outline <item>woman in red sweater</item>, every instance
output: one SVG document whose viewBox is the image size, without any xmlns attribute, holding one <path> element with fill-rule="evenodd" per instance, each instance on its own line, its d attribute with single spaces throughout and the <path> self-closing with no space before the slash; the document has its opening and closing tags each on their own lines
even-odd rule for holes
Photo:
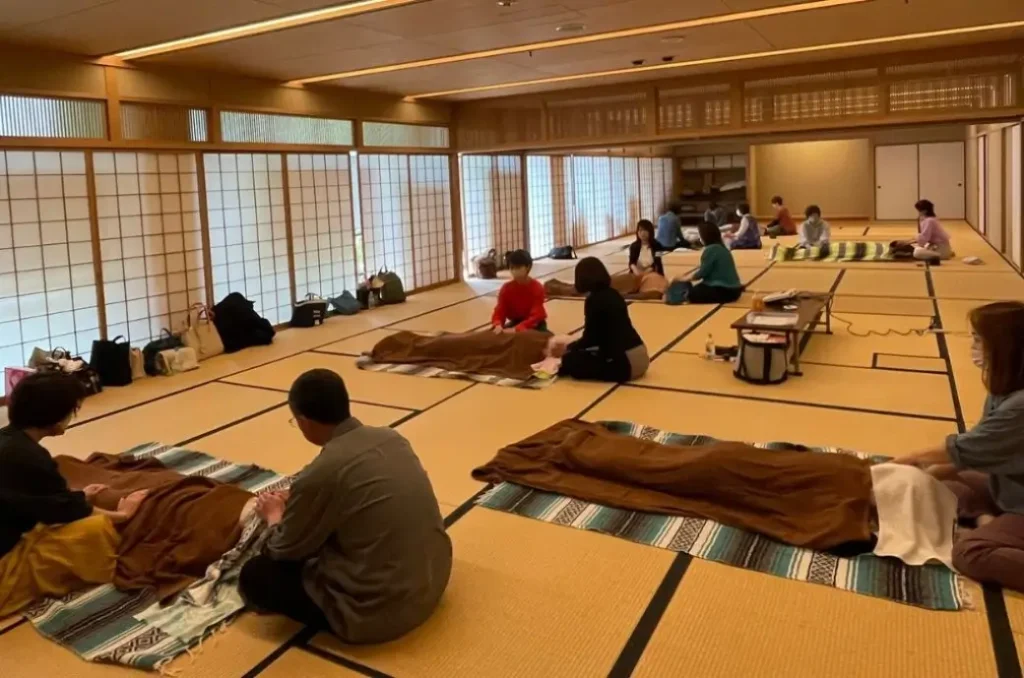
<svg viewBox="0 0 1024 678">
<path fill-rule="evenodd" d="M 520 249 L 511 253 L 508 258 L 508 264 L 513 279 L 502 286 L 492 318 L 492 328 L 495 333 L 524 331 L 528 330 L 547 331 L 544 288 L 540 282 L 529 276 L 533 265 L 531 255 L 525 250 Z"/>
</svg>

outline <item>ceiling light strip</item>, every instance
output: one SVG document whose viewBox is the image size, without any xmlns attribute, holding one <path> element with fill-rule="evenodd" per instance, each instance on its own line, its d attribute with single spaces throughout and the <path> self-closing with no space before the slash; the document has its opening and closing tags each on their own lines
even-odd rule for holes
<svg viewBox="0 0 1024 678">
<path fill-rule="evenodd" d="M 533 43 L 400 63 L 310 77 L 293 80 L 289 84 L 309 84 L 454 63 L 582 44 L 640 36 L 789 14 L 874 1 L 872 0 L 815 0 L 810 2 L 779 6 L 668 23 Z"/>
<path fill-rule="evenodd" d="M 133 60 L 262 34 L 355 15 L 422 2 L 424 0 L 358 0 L 358 1 L 233 27 L 124 51 L 109 56 L 127 60 Z"/>
<path fill-rule="evenodd" d="M 503 83 L 410 95 L 404 98 L 410 101 L 421 99 L 514 88 L 594 79 L 619 75 L 746 61 L 782 56 L 830 51 L 855 47 L 913 41 L 945 36 L 969 34 L 1024 27 L 1024 20 L 1000 23 L 858 40 L 802 47 L 790 48 L 668 63 L 639 67 L 634 67 Z"/>
</svg>

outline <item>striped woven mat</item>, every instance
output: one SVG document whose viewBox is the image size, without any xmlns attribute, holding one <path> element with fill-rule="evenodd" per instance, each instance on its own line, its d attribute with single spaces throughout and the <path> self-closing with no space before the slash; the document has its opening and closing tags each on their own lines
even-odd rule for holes
<svg viewBox="0 0 1024 678">
<path fill-rule="evenodd" d="M 25 615 L 40 633 L 89 661 L 117 664 L 154 671 L 201 641 L 204 637 L 233 618 L 245 606 L 238 592 L 237 575 L 245 561 L 259 551 L 265 531 L 259 518 L 251 517 L 244 527 L 238 545 L 207 569 L 206 575 L 163 607 L 150 590 L 122 592 L 109 585 L 94 587 L 57 599 L 44 600 L 26 611 Z M 254 493 L 283 489 L 290 485 L 290 478 L 252 465 L 239 465 L 189 450 L 146 443 L 122 454 L 131 459 L 155 458 L 171 469 L 188 476 L 203 476 L 240 487 Z"/>
<path fill-rule="evenodd" d="M 895 261 L 890 250 L 890 243 L 875 241 L 840 241 L 831 243 L 827 251 L 823 253 L 822 248 L 817 247 L 805 248 L 789 247 L 779 244 L 774 245 L 769 252 L 768 259 L 780 262 L 805 261 L 844 262 L 867 261 Z"/>
<path fill-rule="evenodd" d="M 377 363 L 368 355 L 363 355 L 356 359 L 356 366 L 362 370 L 432 378 L 460 379 L 499 386 L 532 389 L 539 389 L 547 387 L 556 381 L 557 377 L 543 378 L 532 376 L 527 379 L 520 379 L 506 378 L 497 376 L 453 371 L 440 368 L 422 365 L 387 363 Z"/>
<path fill-rule="evenodd" d="M 970 607 L 960 577 L 943 565 L 910 566 L 897 559 L 866 555 L 849 558 L 787 545 L 762 536 L 705 519 L 663 515 L 617 509 L 506 482 L 497 485 L 478 499 L 478 505 L 555 524 L 604 533 L 631 541 L 677 552 L 684 552 L 696 557 L 794 580 L 814 583 L 933 610 L 955 611 Z M 626 422 L 601 422 L 608 430 L 669 445 L 692 446 L 717 442 L 712 437 L 677 434 Z M 853 454 L 877 462 L 887 461 L 886 457 L 871 456 L 837 448 L 805 448 L 808 452 Z M 783 443 L 762 443 L 755 446 L 765 449 L 794 449 L 794 445 Z"/>
</svg>

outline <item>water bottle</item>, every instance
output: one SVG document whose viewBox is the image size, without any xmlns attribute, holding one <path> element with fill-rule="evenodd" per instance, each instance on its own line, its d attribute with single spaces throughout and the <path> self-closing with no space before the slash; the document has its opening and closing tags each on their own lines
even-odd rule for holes
<svg viewBox="0 0 1024 678">
<path fill-rule="evenodd" d="M 716 347 L 711 333 L 709 333 L 706 341 L 705 348 L 705 358 L 709 360 L 716 360 Z"/>
</svg>

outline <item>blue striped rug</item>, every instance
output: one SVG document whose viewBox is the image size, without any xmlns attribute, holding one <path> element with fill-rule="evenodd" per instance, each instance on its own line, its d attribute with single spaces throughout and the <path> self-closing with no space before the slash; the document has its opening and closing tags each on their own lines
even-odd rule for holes
<svg viewBox="0 0 1024 678">
<path fill-rule="evenodd" d="M 598 532 L 671 551 L 687 553 L 695 557 L 799 581 L 809 582 L 933 610 L 956 611 L 968 606 L 960 577 L 943 565 L 910 566 L 897 559 L 866 555 L 849 558 L 787 545 L 762 536 L 704 519 L 662 515 L 617 509 L 506 482 L 498 485 L 477 499 L 480 506 L 537 519 L 545 522 Z M 716 442 L 714 438 L 670 433 L 626 422 L 600 422 L 608 429 L 618 433 L 670 445 L 691 446 Z M 837 448 L 803 448 L 810 453 L 834 453 L 853 454 L 879 463 L 887 457 L 865 455 Z M 801 447 L 783 443 L 763 443 L 756 446 L 766 449 L 793 449 Z"/>
</svg>

